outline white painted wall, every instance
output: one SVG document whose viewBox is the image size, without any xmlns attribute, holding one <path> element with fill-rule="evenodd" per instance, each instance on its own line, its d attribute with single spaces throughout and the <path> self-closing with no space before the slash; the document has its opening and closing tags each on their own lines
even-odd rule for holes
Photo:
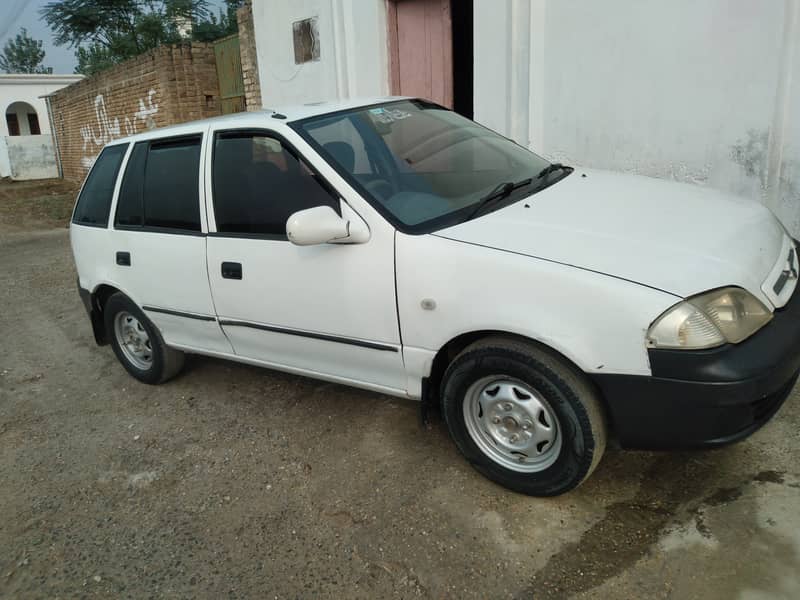
<svg viewBox="0 0 800 600">
<path fill-rule="evenodd" d="M 7 138 L 3 136 L 0 136 L 0 178 L 9 177 L 11 176 L 11 167 L 9 159 L 7 145 L 6 140 Z"/>
<path fill-rule="evenodd" d="M 388 91 L 388 72 L 385 0 L 307 0 L 277 1 L 256 0 L 252 4 L 262 102 L 267 107 L 367 96 L 386 95 Z M 316 16 L 318 20 L 320 60 L 299 65 L 294 64 L 293 22 Z"/>
<path fill-rule="evenodd" d="M 11 75 L 0 75 L 0 128 L 0 137 L 9 135 L 5 118 L 6 111 L 11 104 L 19 101 L 28 103 L 35 109 L 38 117 L 41 133 L 50 133 L 50 126 L 46 103 L 42 96 L 48 95 L 62 88 L 83 78 L 83 75 L 38 75 L 15 74 Z M 27 130 L 27 117 L 23 112 L 20 116 L 20 126 L 23 133 Z"/>
<path fill-rule="evenodd" d="M 771 206 L 795 235 L 800 235 L 800 51 L 797 11 L 799 0 L 752 1 L 748 0 L 602 0 L 475 0 L 475 119 L 550 157 L 570 163 L 642 174 L 710 186 L 759 199 Z"/>
<path fill-rule="evenodd" d="M 82 79 L 83 75 L 51 75 L 8 74 L 0 76 L 0 177 L 9 177 L 20 180 L 49 178 L 58 176 L 58 172 L 46 101 L 43 97 Z M 10 136 L 5 115 L 9 110 L 17 114 L 20 131 L 20 136 Z M 28 116 L 31 108 L 37 113 L 41 135 L 30 135 Z"/>
<path fill-rule="evenodd" d="M 27 180 L 53 178 L 58 177 L 58 170 L 52 136 L 48 134 L 28 135 L 12 136 L 3 138 L 8 158 L 10 177 L 16 180 Z"/>
</svg>

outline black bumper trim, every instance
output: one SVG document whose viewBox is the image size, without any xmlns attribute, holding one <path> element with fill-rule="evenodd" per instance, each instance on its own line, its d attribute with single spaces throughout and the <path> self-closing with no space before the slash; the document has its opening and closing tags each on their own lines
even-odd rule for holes
<svg viewBox="0 0 800 600">
<path fill-rule="evenodd" d="M 757 430 L 775 414 L 791 392 L 800 372 L 800 291 L 796 291 L 786 306 L 776 311 L 770 323 L 742 343 L 701 351 L 649 350 L 652 376 L 637 376 L 610 374 L 594 374 L 592 378 L 603 394 L 615 432 L 623 446 L 648 449 L 706 447 L 719 446 L 742 439 Z"/>
<path fill-rule="evenodd" d="M 308 338 L 361 347 L 380 351 L 399 352 L 399 347 L 386 344 L 332 335 L 287 328 L 245 321 L 230 319 L 219 319 L 219 324 L 224 327 L 226 326 L 245 327 L 264 331 Z"/>
<path fill-rule="evenodd" d="M 108 343 L 106 336 L 102 313 L 95 304 L 94 298 L 89 290 L 82 288 L 78 278 L 77 283 L 79 294 L 92 326 L 93 334 L 95 341 L 98 345 L 104 345 Z"/>
<path fill-rule="evenodd" d="M 142 309 L 148 312 L 154 312 L 191 319 L 211 322 L 216 321 L 216 317 L 194 313 L 189 313 L 172 309 L 168 309 L 150 306 L 143 306 Z"/>
<path fill-rule="evenodd" d="M 651 449 L 708 448 L 736 442 L 749 436 L 771 419 L 791 393 L 800 372 L 796 370 L 788 379 L 775 383 L 776 387 L 765 392 L 753 382 L 719 383 L 680 381 L 643 376 L 609 375 L 597 375 L 592 377 L 605 398 L 613 430 L 621 445 L 626 448 Z"/>
</svg>

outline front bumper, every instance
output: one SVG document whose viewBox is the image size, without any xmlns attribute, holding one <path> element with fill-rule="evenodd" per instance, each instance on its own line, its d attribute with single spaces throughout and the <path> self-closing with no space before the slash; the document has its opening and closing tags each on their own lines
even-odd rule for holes
<svg viewBox="0 0 800 600">
<path fill-rule="evenodd" d="M 794 293 L 789 302 L 775 313 L 772 321 L 750 338 L 736 345 L 730 344 L 708 350 L 694 351 L 649 349 L 652 376 L 595 375 L 593 379 L 604 396 L 613 428 L 623 447 L 651 449 L 714 447 L 741 440 L 756 431 L 777 412 L 791 392 L 800 372 L 800 293 Z"/>
</svg>

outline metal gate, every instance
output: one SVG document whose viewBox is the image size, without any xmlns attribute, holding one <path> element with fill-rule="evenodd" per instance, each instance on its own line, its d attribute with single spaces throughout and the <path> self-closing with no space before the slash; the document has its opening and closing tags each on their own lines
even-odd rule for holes
<svg viewBox="0 0 800 600">
<path fill-rule="evenodd" d="M 235 34 L 214 42 L 214 49 L 220 92 L 222 114 L 228 114 L 238 112 L 244 112 L 246 109 L 239 40 L 239 36 Z"/>
</svg>

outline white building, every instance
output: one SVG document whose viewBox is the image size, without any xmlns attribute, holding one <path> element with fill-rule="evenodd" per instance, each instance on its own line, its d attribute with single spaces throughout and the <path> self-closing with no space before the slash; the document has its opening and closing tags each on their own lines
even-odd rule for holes
<svg viewBox="0 0 800 600">
<path fill-rule="evenodd" d="M 548 157 L 572 164 L 636 173 L 715 187 L 761 200 L 774 209 L 796 237 L 800 231 L 800 0 L 753 2 L 738 0 L 602 0 L 268 0 L 252 1 L 261 93 L 264 106 L 391 93 L 423 96 L 452 107 Z"/>
<path fill-rule="evenodd" d="M 58 171 L 47 106 L 45 96 L 81 79 L 83 75 L 13 74 L 0 76 L 0 108 L 3 112 L 3 118 L 0 124 L 0 177 L 11 177 L 15 179 L 38 179 L 58 176 Z"/>
</svg>

